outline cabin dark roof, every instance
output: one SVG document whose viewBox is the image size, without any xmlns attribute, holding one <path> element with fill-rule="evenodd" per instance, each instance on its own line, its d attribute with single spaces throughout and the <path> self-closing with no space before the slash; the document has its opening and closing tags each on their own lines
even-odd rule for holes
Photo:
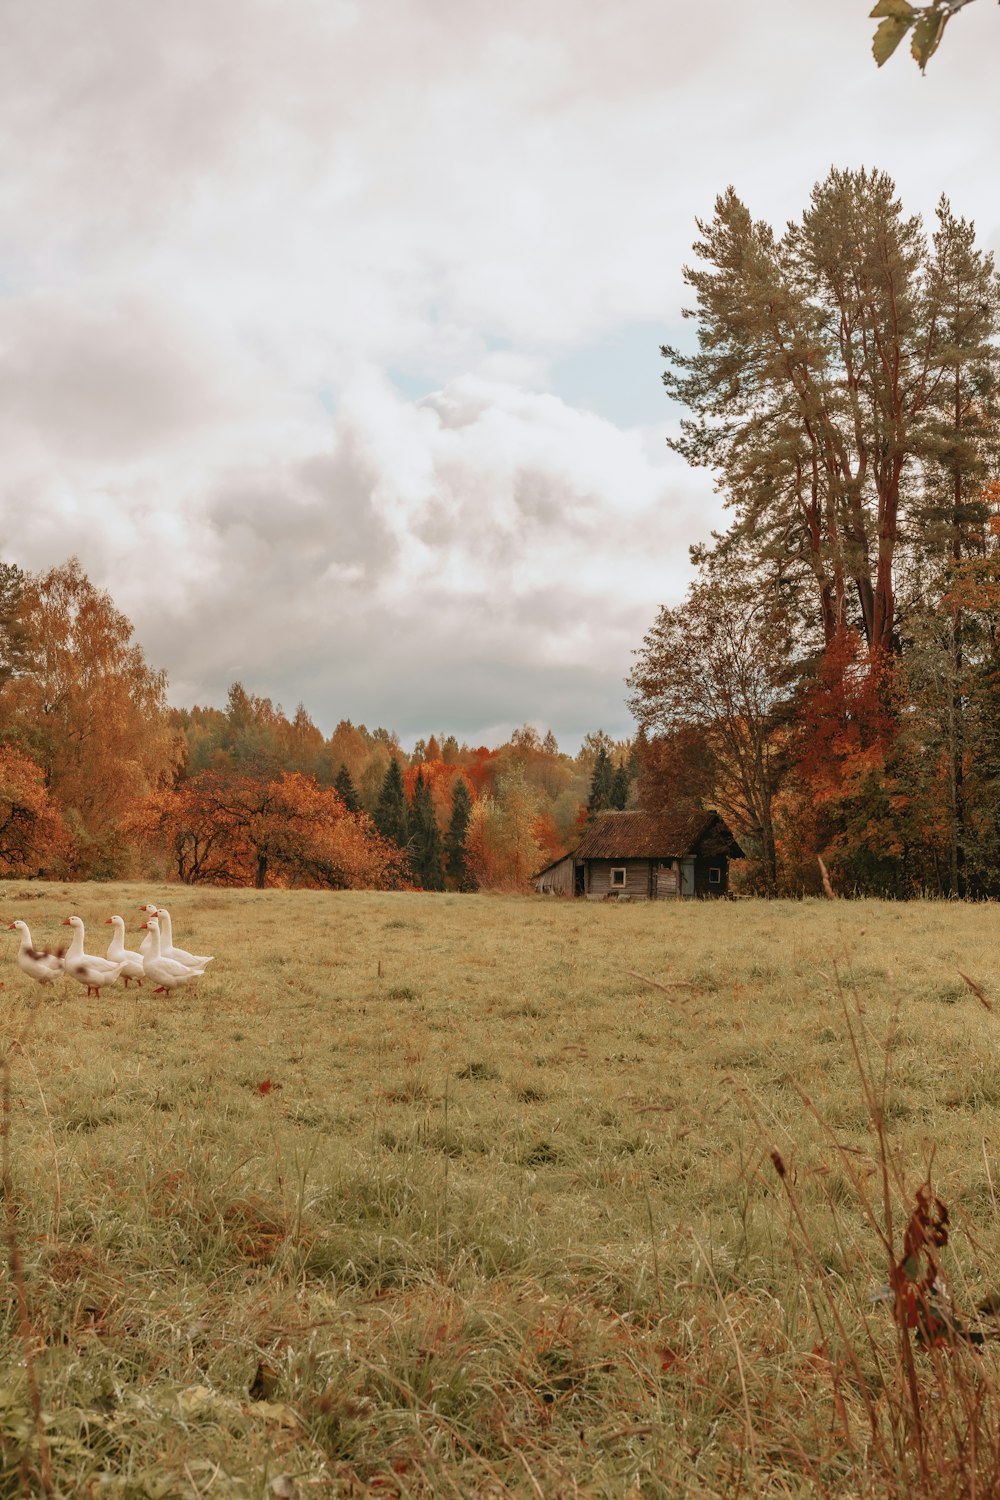
<svg viewBox="0 0 1000 1500">
<path fill-rule="evenodd" d="M 600 813 L 573 852 L 576 859 L 673 859 L 696 853 L 743 858 L 743 853 L 725 822 L 716 812 L 672 813 L 652 813 L 637 810 Z"/>
</svg>

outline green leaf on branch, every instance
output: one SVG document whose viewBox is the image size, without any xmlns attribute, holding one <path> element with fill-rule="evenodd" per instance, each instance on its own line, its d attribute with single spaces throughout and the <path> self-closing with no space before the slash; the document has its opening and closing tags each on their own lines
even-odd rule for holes
<svg viewBox="0 0 1000 1500">
<path fill-rule="evenodd" d="M 873 55 L 878 66 L 882 66 L 894 52 L 909 28 L 911 21 L 892 18 L 886 18 L 881 22 L 874 35 L 872 46 Z"/>
<path fill-rule="evenodd" d="M 890 18 L 909 22 L 914 16 L 914 7 L 906 0 L 879 0 L 870 13 L 870 18 Z"/>
<path fill-rule="evenodd" d="M 948 15 L 931 9 L 922 15 L 915 25 L 911 48 L 911 53 L 923 72 L 928 61 L 938 47 L 948 20 Z"/>
</svg>

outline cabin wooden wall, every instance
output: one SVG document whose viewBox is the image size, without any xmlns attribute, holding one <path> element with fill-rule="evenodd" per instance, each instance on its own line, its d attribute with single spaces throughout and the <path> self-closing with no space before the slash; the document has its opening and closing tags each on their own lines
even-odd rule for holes
<svg viewBox="0 0 1000 1500">
<path fill-rule="evenodd" d="M 679 888 L 670 891 L 668 880 L 662 879 L 658 887 L 655 878 L 656 867 L 673 862 L 643 859 L 593 859 L 586 861 L 586 887 L 584 893 L 588 899 L 601 900 L 610 895 L 622 895 L 634 900 L 645 900 L 657 896 L 661 899 L 684 899 Z M 728 892 L 728 859 L 724 856 L 699 856 L 694 859 L 694 897 L 701 898 L 725 896 Z M 573 897 L 576 893 L 574 855 L 569 855 L 536 879 L 534 888 L 541 893 Z M 611 870 L 624 867 L 626 875 L 625 886 L 611 886 Z M 714 884 L 709 877 L 712 869 L 720 870 L 720 881 Z"/>
<path fill-rule="evenodd" d="M 728 858 L 724 856 L 706 856 L 698 855 L 695 860 L 695 897 L 712 897 L 725 896 L 728 891 Z M 718 883 L 713 883 L 710 878 L 711 869 L 719 869 L 721 878 Z"/>
<path fill-rule="evenodd" d="M 569 896 L 574 896 L 574 856 L 569 855 L 546 871 L 535 881 L 535 888 L 539 893 Z"/>
<path fill-rule="evenodd" d="M 647 900 L 650 895 L 650 861 L 635 859 L 605 860 L 592 859 L 587 861 L 587 883 L 586 894 L 588 899 L 603 899 L 609 895 L 622 895 L 634 900 Z M 624 886 L 611 886 L 611 870 L 625 868 L 626 878 Z"/>
</svg>

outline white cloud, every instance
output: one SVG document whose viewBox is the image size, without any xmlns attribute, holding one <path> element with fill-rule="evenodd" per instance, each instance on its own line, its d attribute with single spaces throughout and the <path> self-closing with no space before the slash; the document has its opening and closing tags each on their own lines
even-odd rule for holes
<svg viewBox="0 0 1000 1500">
<path fill-rule="evenodd" d="M 967 7 L 923 80 L 904 56 L 877 74 L 868 53 L 871 23 L 843 6 L 803 7 L 799 0 L 664 5 L 658 0 L 581 7 L 577 0 L 373 0 L 178 0 L 164 11 L 121 0 L 61 0 L 9 9 L 0 64 L 0 542 L 25 566 L 43 567 L 74 553 L 130 614 L 153 661 L 167 665 L 177 699 L 220 699 L 232 675 L 329 720 L 346 713 L 406 729 L 517 722 L 545 710 L 564 714 L 552 727 L 625 724 L 621 680 L 657 601 L 682 591 L 688 549 L 719 513 L 705 475 L 691 475 L 664 450 L 665 427 L 635 426 L 615 400 L 631 327 L 676 331 L 695 220 L 732 181 L 756 214 L 781 224 L 831 164 L 877 163 L 896 175 L 906 207 L 929 214 L 943 187 L 989 242 L 998 242 L 991 132 L 996 7 Z M 560 361 L 597 409 L 614 410 L 618 426 L 560 400 Z M 406 402 L 391 381 L 432 394 Z"/>
<path fill-rule="evenodd" d="M 377 376 L 366 376 L 346 390 L 329 450 L 252 477 L 233 473 L 198 505 L 202 573 L 197 609 L 177 608 L 146 586 L 121 588 L 143 641 L 172 660 L 175 694 L 197 697 L 199 681 L 209 683 L 217 699 L 234 676 L 289 701 L 302 695 L 319 720 L 331 726 L 343 713 L 417 733 L 428 722 L 420 691 L 437 700 L 439 728 L 447 725 L 446 698 L 470 659 L 509 696 L 492 713 L 518 722 L 529 713 L 515 701 L 540 697 L 531 675 L 581 669 L 614 695 L 615 723 L 623 722 L 621 678 L 661 596 L 683 588 L 689 539 L 708 530 L 693 498 L 679 508 L 666 463 L 652 464 L 640 433 L 622 433 L 595 415 L 574 411 L 552 396 L 467 377 L 416 407 Z M 408 680 L 403 705 L 394 713 L 393 674 Z M 169 549 L 180 570 L 190 567 L 192 548 Z M 382 708 L 365 681 L 387 695 Z M 141 532 L 133 535 L 136 547 L 153 545 Z M 606 700 L 593 712 L 607 719 Z"/>
</svg>

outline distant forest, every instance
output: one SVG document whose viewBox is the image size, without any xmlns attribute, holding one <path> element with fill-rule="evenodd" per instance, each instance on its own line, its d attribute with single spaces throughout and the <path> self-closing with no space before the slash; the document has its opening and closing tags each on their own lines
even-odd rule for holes
<svg viewBox="0 0 1000 1500">
<path fill-rule="evenodd" d="M 128 620 L 73 560 L 35 576 L 0 563 L 0 874 L 68 879 L 168 878 L 196 885 L 524 890 L 533 872 L 571 846 L 594 811 L 634 801 L 635 747 L 596 730 L 574 757 L 560 752 L 554 737 L 525 725 L 499 748 L 472 747 L 443 732 L 405 752 L 393 730 L 343 722 L 326 738 L 301 704 L 290 718 L 279 706 L 234 682 L 224 708 L 169 708 L 166 675 L 149 665 Z"/>
</svg>

